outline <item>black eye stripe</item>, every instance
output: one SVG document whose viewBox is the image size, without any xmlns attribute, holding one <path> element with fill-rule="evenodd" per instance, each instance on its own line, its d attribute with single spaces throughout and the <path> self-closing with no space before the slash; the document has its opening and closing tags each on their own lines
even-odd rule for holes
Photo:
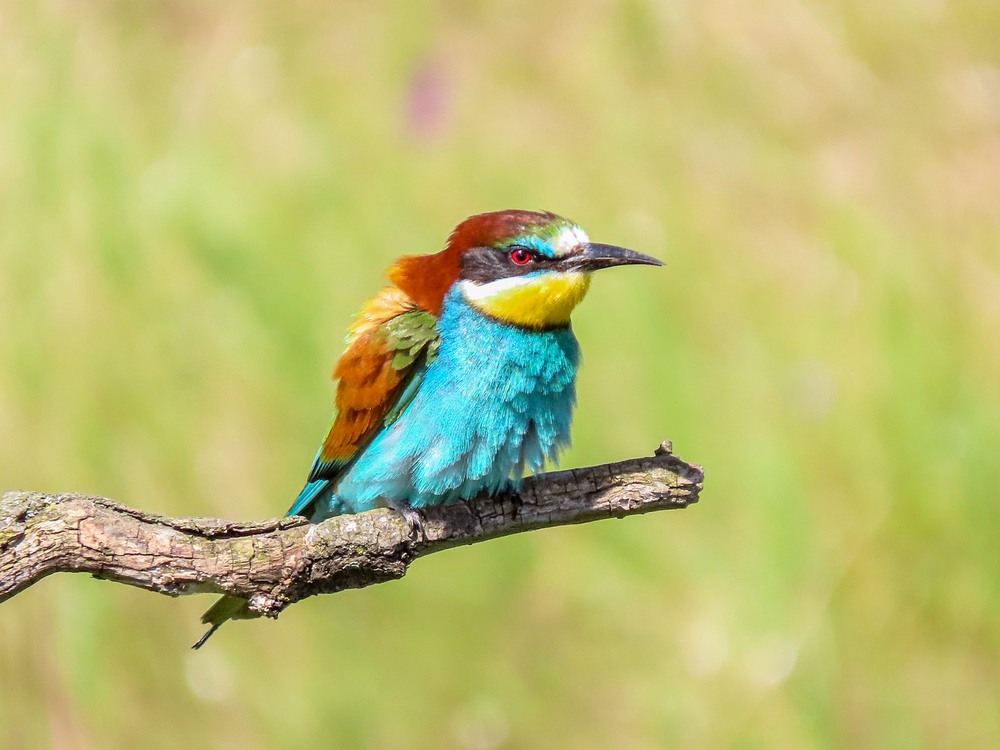
<svg viewBox="0 0 1000 750">
<path fill-rule="evenodd" d="M 559 259 L 552 259 L 527 246 L 516 244 L 492 247 L 486 246 L 473 248 L 462 254 L 460 278 L 472 280 L 477 283 L 485 283 L 502 278 L 514 277 L 534 272 L 542 268 L 552 267 Z M 533 261 L 518 265 L 511 257 L 511 253 L 518 249 L 523 249 L 530 253 Z"/>
</svg>

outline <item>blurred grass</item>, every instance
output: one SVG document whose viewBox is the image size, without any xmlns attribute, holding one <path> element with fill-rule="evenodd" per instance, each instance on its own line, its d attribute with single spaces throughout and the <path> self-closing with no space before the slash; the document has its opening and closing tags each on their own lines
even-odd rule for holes
<svg viewBox="0 0 1000 750">
<path fill-rule="evenodd" d="M 586 357 L 569 467 L 647 453 L 664 437 L 709 471 L 703 502 L 689 511 L 532 534 L 422 560 L 404 582 L 307 601 L 274 622 L 233 625 L 197 656 L 187 651 L 208 598 L 173 601 L 80 577 L 58 576 L 4 604 L 0 627 L 0 746 L 14 748 L 243 747 L 487 748 L 1000 747 L 1000 554 L 1000 345 L 1000 6 L 990 2 L 683 3 L 313 4 L 87 3 L 51 0 L 0 5 L 0 488 L 93 491 L 161 513 L 261 517 L 285 510 L 329 421 L 330 371 L 351 314 L 379 286 L 382 269 L 399 253 L 436 250 L 459 219 L 502 207 L 548 208 L 580 220 L 594 237 L 665 257 L 668 268 L 602 274 L 575 320 Z"/>
</svg>

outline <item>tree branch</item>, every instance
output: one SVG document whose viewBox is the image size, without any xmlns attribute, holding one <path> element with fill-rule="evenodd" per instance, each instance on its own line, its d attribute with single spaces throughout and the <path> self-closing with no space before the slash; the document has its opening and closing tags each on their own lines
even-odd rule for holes
<svg viewBox="0 0 1000 750">
<path fill-rule="evenodd" d="M 525 481 L 519 494 L 425 509 L 423 534 L 417 539 L 401 516 L 390 509 L 337 517 L 313 526 L 299 517 L 247 522 L 199 518 L 171 519 L 134 510 L 104 498 L 73 494 L 50 495 L 34 492 L 6 492 L 0 502 L 0 603 L 55 572 L 81 572 L 173 596 L 203 592 L 230 593 L 247 599 L 253 613 L 274 617 L 290 604 L 312 595 L 368 586 L 403 576 L 412 560 L 440 550 L 535 529 L 688 506 L 697 501 L 703 480 L 703 470 L 674 456 L 666 440 L 653 457 L 541 475 Z"/>
</svg>

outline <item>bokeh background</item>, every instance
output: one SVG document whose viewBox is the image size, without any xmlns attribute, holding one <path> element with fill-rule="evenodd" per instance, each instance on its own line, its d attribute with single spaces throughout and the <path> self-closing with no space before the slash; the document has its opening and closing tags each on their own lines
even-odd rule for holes
<svg viewBox="0 0 1000 750">
<path fill-rule="evenodd" d="M 418 561 L 404 581 L 301 602 L 277 620 L 229 625 L 201 653 L 190 652 L 208 596 L 175 600 L 78 576 L 55 576 L 3 605 L 0 617 L 0 744 L 4 748 L 888 748 L 1000 747 L 1000 5 L 992 0 L 883 2 L 741 2 L 249 3 L 8 1 L 0 17 L 0 487 L 97 493 L 162 514 L 258 518 L 282 513 L 296 493 L 331 414 L 330 373 L 352 313 L 378 288 L 384 267 L 399 253 L 437 251 L 454 224 L 471 213 L 508 207 L 547 208 L 579 220 L 594 237 L 666 258 L 669 267 L 603 272 L 574 320 L 585 354 L 569 467 L 649 454 L 663 437 L 708 471 L 703 501 L 690 510 L 523 535 Z"/>
</svg>

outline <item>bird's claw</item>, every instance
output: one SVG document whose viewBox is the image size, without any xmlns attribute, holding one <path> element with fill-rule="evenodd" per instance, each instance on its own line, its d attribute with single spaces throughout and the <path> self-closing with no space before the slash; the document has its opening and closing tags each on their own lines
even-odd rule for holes
<svg viewBox="0 0 1000 750">
<path fill-rule="evenodd" d="M 422 511 L 413 507 L 403 507 L 399 511 L 409 528 L 411 539 L 416 542 L 427 541 L 428 537 L 426 531 L 426 517 Z"/>
<path fill-rule="evenodd" d="M 516 521 L 520 515 L 524 502 L 518 489 L 511 485 L 502 490 L 497 498 L 505 505 L 509 503 L 511 510 L 511 520 Z"/>
</svg>

